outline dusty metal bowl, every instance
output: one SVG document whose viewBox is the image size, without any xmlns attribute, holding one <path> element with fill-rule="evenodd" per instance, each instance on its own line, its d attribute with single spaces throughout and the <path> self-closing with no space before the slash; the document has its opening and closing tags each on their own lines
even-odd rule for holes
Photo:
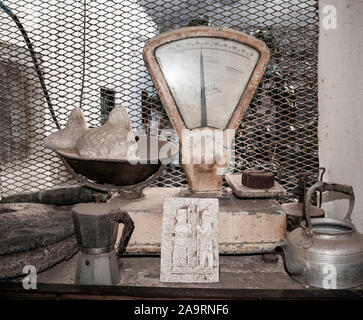
<svg viewBox="0 0 363 320">
<path fill-rule="evenodd" d="M 133 164 L 126 160 L 100 159 L 81 158 L 76 149 L 59 149 L 55 151 L 63 160 L 69 170 L 78 180 L 82 180 L 80 176 L 84 177 L 99 185 L 108 185 L 103 189 L 108 189 L 107 186 L 133 186 L 141 183 L 156 174 L 166 160 L 174 156 L 178 150 L 176 146 L 170 142 L 165 140 L 161 140 L 155 136 L 144 136 L 147 138 L 140 138 L 137 142 L 139 145 L 139 150 L 142 150 L 139 163 Z M 150 152 L 153 146 L 157 146 L 153 152 Z"/>
</svg>

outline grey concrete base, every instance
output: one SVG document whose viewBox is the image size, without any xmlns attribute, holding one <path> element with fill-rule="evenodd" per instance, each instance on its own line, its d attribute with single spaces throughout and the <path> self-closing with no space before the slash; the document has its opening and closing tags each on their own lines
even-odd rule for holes
<svg viewBox="0 0 363 320">
<path fill-rule="evenodd" d="M 230 199 L 219 199 L 219 250 L 220 254 L 258 253 L 271 252 L 285 240 L 286 222 L 286 216 L 281 206 L 275 199 L 238 199 L 232 194 Z M 121 209 L 128 212 L 135 224 L 135 228 L 127 247 L 127 253 L 138 254 L 160 254 L 161 245 L 163 204 L 165 199 L 171 197 L 180 197 L 186 189 L 180 188 L 163 188 L 153 187 L 144 189 L 145 198 L 133 200 L 120 199 L 116 196 L 112 197 L 108 203 L 82 203 L 75 206 L 73 210 L 79 213 L 96 212 L 102 213 L 114 209 Z M 120 237 L 122 230 L 121 226 L 118 232 Z"/>
<path fill-rule="evenodd" d="M 119 266 L 115 251 L 111 251 L 111 252 L 99 255 L 90 255 L 80 252 L 78 258 L 76 275 L 75 282 L 76 284 L 95 285 L 117 285 L 121 279 Z"/>
</svg>

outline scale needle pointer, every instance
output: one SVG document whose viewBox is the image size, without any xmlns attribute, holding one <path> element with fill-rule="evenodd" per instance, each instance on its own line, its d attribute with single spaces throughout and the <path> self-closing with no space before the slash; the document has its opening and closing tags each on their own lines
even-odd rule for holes
<svg viewBox="0 0 363 320">
<path fill-rule="evenodd" d="M 201 50 L 200 59 L 200 76 L 201 96 L 201 127 L 206 127 L 207 125 L 207 114 L 206 105 L 205 86 L 205 81 L 204 68 L 203 55 Z"/>
</svg>

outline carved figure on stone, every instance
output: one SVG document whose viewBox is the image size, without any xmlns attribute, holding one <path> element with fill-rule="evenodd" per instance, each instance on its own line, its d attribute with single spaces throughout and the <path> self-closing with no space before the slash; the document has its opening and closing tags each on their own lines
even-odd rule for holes
<svg viewBox="0 0 363 320">
<path fill-rule="evenodd" d="M 189 208 L 185 209 L 183 208 L 177 210 L 176 220 L 177 220 L 172 238 L 173 240 L 173 269 L 179 269 L 185 267 L 189 265 L 189 240 L 191 236 L 191 225 L 187 221 L 187 213 Z"/>
<path fill-rule="evenodd" d="M 161 281 L 166 282 L 217 282 L 219 278 L 218 225 L 218 199 L 200 198 L 167 198 L 164 203 L 162 234 L 161 263 Z"/>
<path fill-rule="evenodd" d="M 203 268 L 207 267 L 209 269 L 213 269 L 213 248 L 212 229 L 213 217 L 207 209 L 203 210 L 201 219 L 202 225 L 198 224 L 196 227 L 198 234 L 199 246 L 198 250 L 199 256 L 199 268 Z M 207 259 L 207 266 L 204 265 Z"/>
</svg>

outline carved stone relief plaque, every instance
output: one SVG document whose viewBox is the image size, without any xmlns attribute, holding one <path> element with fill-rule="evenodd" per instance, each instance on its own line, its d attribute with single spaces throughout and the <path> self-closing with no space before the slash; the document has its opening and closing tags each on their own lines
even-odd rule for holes
<svg viewBox="0 0 363 320">
<path fill-rule="evenodd" d="M 219 206 L 218 199 L 200 198 L 167 198 L 164 203 L 162 230 L 161 261 L 161 270 L 160 281 L 165 282 L 219 282 L 219 261 L 218 238 L 218 218 Z"/>
</svg>

